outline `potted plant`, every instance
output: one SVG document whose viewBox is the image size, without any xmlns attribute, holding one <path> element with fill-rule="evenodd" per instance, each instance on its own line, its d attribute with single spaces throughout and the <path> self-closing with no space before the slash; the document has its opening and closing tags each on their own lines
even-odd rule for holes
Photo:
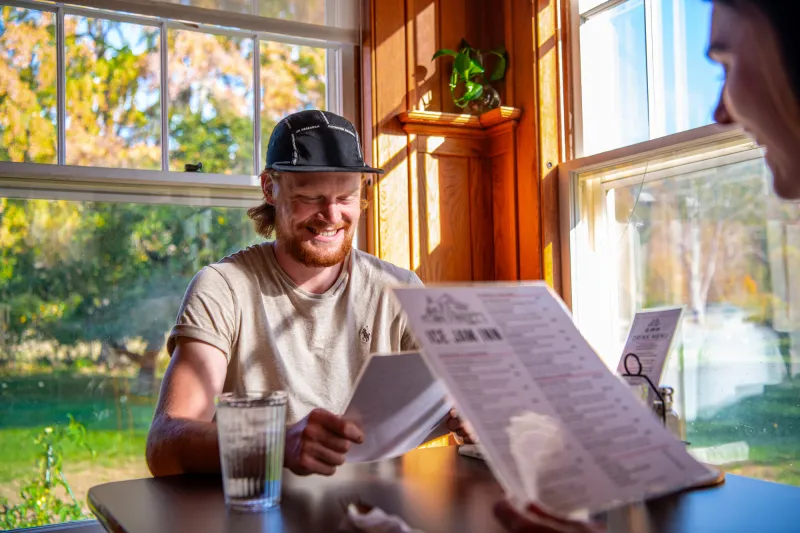
<svg viewBox="0 0 800 533">
<path fill-rule="evenodd" d="M 500 106 L 500 98 L 498 93 L 491 83 L 504 79 L 507 62 L 507 53 L 503 46 L 486 51 L 474 49 L 463 38 L 457 52 L 449 49 L 441 49 L 434 54 L 432 61 L 444 56 L 454 57 L 454 61 L 449 84 L 452 100 L 459 108 L 469 108 L 474 114 L 480 114 Z M 486 73 L 487 67 L 485 61 L 490 58 L 494 59 L 495 63 L 487 81 Z"/>
</svg>

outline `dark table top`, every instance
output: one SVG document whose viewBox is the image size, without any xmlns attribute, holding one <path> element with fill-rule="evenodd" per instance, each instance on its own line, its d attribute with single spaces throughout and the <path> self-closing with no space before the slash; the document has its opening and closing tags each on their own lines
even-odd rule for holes
<svg viewBox="0 0 800 533">
<path fill-rule="evenodd" d="M 346 464 L 332 477 L 297 477 L 285 470 L 282 500 L 280 508 L 262 513 L 240 513 L 226 511 L 219 477 L 176 476 L 109 483 L 91 488 L 88 496 L 90 507 L 109 531 L 132 533 L 268 532 L 273 533 L 336 531 L 343 519 L 347 503 L 360 500 L 402 517 L 409 525 L 428 533 L 490 533 L 502 531 L 492 516 L 492 505 L 502 497 L 502 491 L 483 462 L 458 455 L 453 447 L 418 450 L 398 459 L 370 464 Z M 800 488 L 729 475 L 724 485 L 653 500 L 640 507 L 633 506 L 616 512 L 609 517 L 609 527 L 624 523 L 624 530 L 660 533 L 777 533 L 800 531 Z"/>
</svg>

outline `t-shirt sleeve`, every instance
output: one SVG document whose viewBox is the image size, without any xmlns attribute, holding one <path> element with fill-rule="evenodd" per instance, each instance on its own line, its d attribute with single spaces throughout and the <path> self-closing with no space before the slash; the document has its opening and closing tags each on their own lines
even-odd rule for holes
<svg viewBox="0 0 800 533">
<path fill-rule="evenodd" d="M 169 336 L 167 344 L 168 353 L 172 356 L 178 337 L 192 338 L 215 346 L 223 352 L 230 361 L 231 348 L 235 337 L 236 319 L 236 307 L 234 297 L 230 287 L 222 274 L 212 267 L 206 266 L 195 275 L 186 291 L 174 326 Z"/>
</svg>

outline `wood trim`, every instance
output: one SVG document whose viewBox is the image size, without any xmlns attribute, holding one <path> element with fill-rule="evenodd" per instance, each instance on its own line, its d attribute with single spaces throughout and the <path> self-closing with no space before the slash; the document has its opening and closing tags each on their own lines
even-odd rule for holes
<svg viewBox="0 0 800 533">
<path fill-rule="evenodd" d="M 433 111 L 415 110 L 410 110 L 399 114 L 397 119 L 403 124 L 431 124 L 439 126 L 461 127 L 478 129 L 482 128 L 479 116 L 467 114 L 459 114 Z"/>
<path fill-rule="evenodd" d="M 538 136 L 538 84 L 536 34 L 536 0 L 510 0 L 511 42 L 510 65 L 511 83 L 514 97 L 513 105 L 523 110 L 516 136 L 516 193 L 518 268 L 518 280 L 542 280 L 541 197 L 541 181 L 538 174 L 539 163 Z"/>
<path fill-rule="evenodd" d="M 506 122 L 519 120 L 522 115 L 522 110 L 513 107 L 503 106 L 480 115 L 460 114 L 432 111 L 411 110 L 400 113 L 397 118 L 403 124 L 432 125 L 456 128 L 471 129 L 486 129 Z"/>
<path fill-rule="evenodd" d="M 375 127 L 377 123 L 374 96 L 376 92 L 374 70 L 375 53 L 374 33 L 374 12 L 372 0 L 361 0 L 361 22 L 362 32 L 360 56 L 361 76 L 361 127 L 363 147 L 367 165 L 374 166 L 377 152 Z M 375 204 L 376 181 L 370 177 L 366 182 L 365 194 L 368 205 L 365 215 L 366 235 L 366 251 L 374 255 L 377 251 L 376 224 L 377 210 Z"/>
<path fill-rule="evenodd" d="M 485 113 L 479 116 L 480 125 L 484 128 L 488 128 L 511 121 L 515 121 L 519 120 L 522 114 L 522 110 L 512 107 L 502 106 Z"/>
<path fill-rule="evenodd" d="M 537 84 L 537 124 L 539 153 L 538 162 L 538 174 L 541 180 L 540 188 L 541 200 L 541 234 L 542 274 L 546 282 L 558 292 L 561 292 L 560 241 L 558 202 L 558 164 L 562 159 L 560 125 L 560 80 L 558 51 L 561 38 L 558 26 L 559 8 L 555 0 L 536 0 Z"/>
</svg>

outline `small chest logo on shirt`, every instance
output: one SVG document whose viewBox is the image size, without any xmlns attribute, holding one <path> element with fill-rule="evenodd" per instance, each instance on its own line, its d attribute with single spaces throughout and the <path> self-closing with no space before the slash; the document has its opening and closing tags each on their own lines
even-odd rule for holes
<svg viewBox="0 0 800 533">
<path fill-rule="evenodd" d="M 366 326 L 361 329 L 360 334 L 362 342 L 366 344 L 370 341 L 370 334 L 368 329 Z"/>
</svg>

